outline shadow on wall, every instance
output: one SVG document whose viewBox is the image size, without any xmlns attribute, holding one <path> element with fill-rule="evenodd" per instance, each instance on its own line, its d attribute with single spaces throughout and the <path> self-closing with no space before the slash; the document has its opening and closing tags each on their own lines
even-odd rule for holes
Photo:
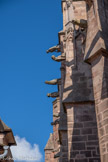
<svg viewBox="0 0 108 162">
<path fill-rule="evenodd" d="M 105 59 L 104 62 L 104 70 L 102 82 L 102 88 L 101 99 L 105 99 L 108 98 L 108 57 L 103 58 Z"/>
<path fill-rule="evenodd" d="M 107 15 L 108 9 L 108 1 L 106 0 L 100 0 L 96 1 L 93 1 L 93 5 L 89 7 L 89 5 L 87 8 L 88 12 L 91 8 L 92 7 L 93 7 L 92 11 L 94 14 L 94 19 L 92 20 L 92 24 L 90 24 L 91 22 L 90 20 L 89 24 L 92 28 L 93 25 L 96 29 L 96 24 L 97 26 L 97 33 L 94 35 L 93 33 L 91 37 L 92 37 L 92 43 L 91 41 L 90 46 L 86 54 L 85 60 L 88 59 L 91 54 L 93 55 L 97 50 L 98 48 L 98 50 L 103 48 L 108 49 L 108 42 L 107 44 L 108 40 L 108 13 Z M 98 5 L 97 8 L 98 8 L 98 12 L 96 15 L 97 9 L 95 8 L 96 6 L 97 5 Z M 99 25 L 97 18 L 98 20 L 98 18 L 99 17 L 100 24 L 100 28 Z M 101 41 L 99 41 L 101 37 L 102 41 L 103 40 L 103 42 Z M 94 46 L 96 51 L 92 51 L 94 50 Z M 97 4 L 95 3 L 97 2 Z M 88 32 L 90 32 L 89 30 Z M 98 15 L 100 16 L 97 16 Z M 89 40 L 88 41 L 89 43 Z"/>
<path fill-rule="evenodd" d="M 92 78 L 91 73 L 91 67 L 83 61 L 84 56 L 82 44 L 81 40 L 81 34 L 78 39 L 76 41 L 76 46 L 77 52 L 76 57 L 76 65 L 78 66 L 72 68 L 72 76 L 70 76 L 72 81 L 72 85 L 63 90 L 66 92 L 69 90 L 72 90 L 68 95 L 63 102 L 67 104 L 66 108 L 67 114 L 67 125 L 68 133 L 67 131 L 68 151 L 68 160 L 72 161 L 76 160 L 75 161 L 79 160 L 82 162 L 87 162 L 89 158 L 92 161 L 96 160 L 99 162 L 100 160 L 99 146 L 98 137 L 97 127 L 96 116 L 94 101 L 93 90 Z"/>
</svg>

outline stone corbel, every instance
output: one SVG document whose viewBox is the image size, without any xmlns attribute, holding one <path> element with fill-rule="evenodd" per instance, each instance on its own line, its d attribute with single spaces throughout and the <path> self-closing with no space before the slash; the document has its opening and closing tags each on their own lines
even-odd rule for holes
<svg viewBox="0 0 108 162">
<path fill-rule="evenodd" d="M 55 45 L 57 46 L 54 46 L 50 48 L 45 52 L 49 53 L 56 52 L 61 52 L 61 46 L 59 45 Z"/>
<path fill-rule="evenodd" d="M 45 81 L 46 84 L 53 85 L 61 84 L 61 79 L 54 79 L 50 81 Z"/>
<path fill-rule="evenodd" d="M 77 25 L 82 28 L 87 28 L 87 20 L 81 19 L 79 20 L 74 20 L 71 22 L 75 25 Z"/>
<path fill-rule="evenodd" d="M 52 93 L 48 93 L 47 96 L 50 97 L 54 98 L 59 97 L 59 92 L 54 92 Z"/>
<path fill-rule="evenodd" d="M 8 153 L 9 146 L 3 146 L 4 152 L 3 154 L 0 154 L 0 160 L 4 159 L 6 157 Z"/>
<path fill-rule="evenodd" d="M 58 57 L 55 57 L 54 54 L 51 58 L 55 61 L 59 62 L 64 61 L 66 60 L 66 56 L 59 55 Z"/>
</svg>

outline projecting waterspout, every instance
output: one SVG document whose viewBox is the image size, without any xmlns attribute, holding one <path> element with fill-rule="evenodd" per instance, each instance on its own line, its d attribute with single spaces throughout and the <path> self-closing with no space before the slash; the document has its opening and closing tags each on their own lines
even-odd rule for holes
<svg viewBox="0 0 108 162">
<path fill-rule="evenodd" d="M 57 46 L 54 46 L 50 48 L 45 52 L 49 53 L 56 52 L 61 52 L 61 46 L 59 45 L 55 45 Z"/>
<path fill-rule="evenodd" d="M 72 23 L 75 25 L 77 25 L 82 28 L 87 28 L 87 20 L 81 19 L 79 20 L 72 20 Z"/>
<path fill-rule="evenodd" d="M 60 55 L 57 57 L 54 56 L 54 54 L 51 58 L 55 61 L 60 62 L 66 60 L 66 58 L 67 57 Z"/>
<path fill-rule="evenodd" d="M 44 82 L 47 84 L 52 85 L 61 84 L 61 79 L 52 79 L 54 80 L 46 81 Z"/>
<path fill-rule="evenodd" d="M 54 92 L 52 93 L 48 93 L 47 96 L 50 97 L 54 98 L 59 97 L 59 92 Z"/>
</svg>

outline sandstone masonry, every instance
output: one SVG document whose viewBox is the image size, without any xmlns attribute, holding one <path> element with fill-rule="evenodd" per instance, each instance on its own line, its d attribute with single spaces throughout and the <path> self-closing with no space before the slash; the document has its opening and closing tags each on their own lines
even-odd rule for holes
<svg viewBox="0 0 108 162">
<path fill-rule="evenodd" d="M 57 57 L 53 55 L 52 59 L 56 61 L 61 62 L 61 78 L 46 82 L 47 84 L 56 85 L 58 86 L 58 92 L 54 93 L 48 94 L 49 97 L 54 97 L 56 98 L 53 104 L 53 122 L 51 123 L 53 127 L 53 133 L 51 134 L 47 144 L 45 148 L 45 162 L 108 162 L 108 0 L 62 0 L 63 24 L 63 30 L 58 33 L 59 45 L 50 48 L 46 53 L 59 52 L 62 54 Z"/>
</svg>

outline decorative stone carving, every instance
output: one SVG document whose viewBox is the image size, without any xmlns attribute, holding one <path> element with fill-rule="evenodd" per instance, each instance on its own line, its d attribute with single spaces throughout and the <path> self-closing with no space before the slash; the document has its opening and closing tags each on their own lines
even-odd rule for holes
<svg viewBox="0 0 108 162">
<path fill-rule="evenodd" d="M 66 58 L 66 57 L 61 55 L 57 57 L 54 56 L 54 54 L 51 58 L 55 61 L 60 62 L 65 60 Z"/>
<path fill-rule="evenodd" d="M 87 20 L 81 19 L 79 20 L 74 20 L 71 22 L 75 25 L 77 25 L 82 28 L 87 28 Z"/>
<path fill-rule="evenodd" d="M 53 117 L 60 117 L 60 113 L 56 113 L 58 114 L 53 114 Z"/>
<path fill-rule="evenodd" d="M 86 30 L 81 30 L 81 28 L 78 29 L 80 30 L 75 31 L 75 38 L 77 38 L 81 33 L 83 37 L 82 45 L 83 44 L 84 44 L 86 40 L 86 34 L 87 30 L 85 29 Z"/>
<path fill-rule="evenodd" d="M 74 33 L 72 27 L 71 27 L 67 30 L 66 35 L 66 39 L 68 42 L 72 42 L 74 37 Z"/>
<path fill-rule="evenodd" d="M 55 157 L 53 158 L 57 158 L 60 157 L 60 152 L 59 152 L 53 156 Z"/>
<path fill-rule="evenodd" d="M 46 84 L 52 85 L 61 84 L 61 79 L 54 79 L 50 81 L 45 81 Z"/>
<path fill-rule="evenodd" d="M 48 93 L 47 96 L 50 97 L 54 98 L 59 97 L 59 92 L 54 92 L 52 93 Z"/>
<path fill-rule="evenodd" d="M 53 122 L 51 122 L 51 125 L 54 125 L 59 124 L 59 119 L 58 119 Z"/>
<path fill-rule="evenodd" d="M 74 14 L 73 9 L 72 0 L 67 0 L 66 2 L 65 11 L 66 16 L 65 14 L 66 18 L 66 24 L 67 24 L 73 20 Z"/>
<path fill-rule="evenodd" d="M 50 48 L 45 52 L 49 53 L 56 52 L 61 52 L 61 49 L 60 45 L 56 45 L 58 46 L 54 46 Z"/>
</svg>

